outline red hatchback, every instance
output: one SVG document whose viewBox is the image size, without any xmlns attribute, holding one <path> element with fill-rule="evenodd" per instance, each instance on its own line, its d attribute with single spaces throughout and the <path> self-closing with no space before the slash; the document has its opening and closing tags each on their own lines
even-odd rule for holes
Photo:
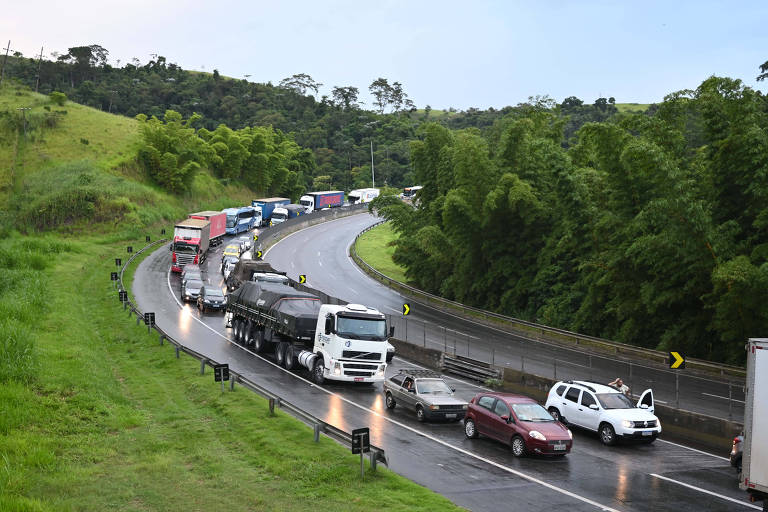
<svg viewBox="0 0 768 512">
<path fill-rule="evenodd" d="M 572 446 L 572 435 L 570 430 L 558 421 L 554 420 L 547 410 L 534 400 L 526 396 L 506 393 L 489 393 L 478 393 L 470 402 L 464 419 L 465 433 L 468 438 L 475 438 L 481 434 L 510 445 L 514 455 L 518 457 L 534 453 L 538 454 L 562 456 L 569 452 Z"/>
</svg>

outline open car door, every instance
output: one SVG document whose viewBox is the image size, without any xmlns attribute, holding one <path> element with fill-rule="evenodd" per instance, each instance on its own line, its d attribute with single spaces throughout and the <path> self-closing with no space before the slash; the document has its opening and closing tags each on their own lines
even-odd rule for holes
<svg viewBox="0 0 768 512">
<path fill-rule="evenodd" d="M 647 409 L 653 414 L 655 414 L 654 400 L 653 393 L 652 389 L 646 389 L 641 395 L 637 403 L 637 407 L 643 409 Z"/>
</svg>

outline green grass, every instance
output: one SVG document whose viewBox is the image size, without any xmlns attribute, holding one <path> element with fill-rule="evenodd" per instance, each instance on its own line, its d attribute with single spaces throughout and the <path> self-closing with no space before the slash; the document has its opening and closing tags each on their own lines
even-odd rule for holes
<svg viewBox="0 0 768 512">
<path fill-rule="evenodd" d="M 377 270 L 390 278 L 400 282 L 407 283 L 407 279 L 405 275 L 405 269 L 393 261 L 392 257 L 394 252 L 394 247 L 389 243 L 394 240 L 396 236 L 389 223 L 384 223 L 364 233 L 358 240 L 356 244 L 356 250 L 360 258 Z"/>
<path fill-rule="evenodd" d="M 651 104 L 627 103 L 616 103 L 615 106 L 619 112 L 644 112 Z"/>
</svg>

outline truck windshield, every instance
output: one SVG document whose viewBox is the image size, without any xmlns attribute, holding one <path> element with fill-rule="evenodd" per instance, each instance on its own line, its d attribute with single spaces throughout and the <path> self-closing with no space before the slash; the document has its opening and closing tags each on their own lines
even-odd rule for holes
<svg viewBox="0 0 768 512">
<path fill-rule="evenodd" d="M 312 202 L 308 200 L 302 200 L 301 199 L 300 204 L 306 207 L 312 206 Z"/>
<path fill-rule="evenodd" d="M 285 220 L 287 216 L 283 213 L 273 213 L 272 216 L 272 220 Z"/>
<path fill-rule="evenodd" d="M 237 215 L 227 215 L 226 226 L 227 228 L 231 228 L 236 226 L 238 221 L 238 219 Z"/>
<path fill-rule="evenodd" d="M 352 318 L 339 316 L 337 319 L 337 334 L 342 337 L 353 339 L 359 339 L 379 341 L 383 341 L 387 339 L 386 332 L 386 321 L 383 319 L 373 319 Z"/>
<path fill-rule="evenodd" d="M 351 193 L 348 197 L 350 203 L 356 203 L 359 199 L 360 201 L 360 196 L 356 195 L 351 195 Z"/>
<path fill-rule="evenodd" d="M 623 394 L 619 393 L 603 393 L 596 395 L 598 400 L 604 409 L 627 409 L 634 408 L 634 406 L 630 400 Z"/>
<path fill-rule="evenodd" d="M 174 245 L 174 249 L 176 253 L 180 253 L 197 254 L 197 245 L 190 245 L 183 242 L 176 242 Z"/>
</svg>

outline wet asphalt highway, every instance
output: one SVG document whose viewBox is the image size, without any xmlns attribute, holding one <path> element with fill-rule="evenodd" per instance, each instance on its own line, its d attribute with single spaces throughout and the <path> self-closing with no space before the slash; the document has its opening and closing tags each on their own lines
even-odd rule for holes
<svg viewBox="0 0 768 512">
<path fill-rule="evenodd" d="M 660 440 L 652 445 L 602 446 L 594 434 L 576 431 L 573 452 L 563 459 L 526 458 L 514 459 L 508 447 L 484 438 L 467 440 L 460 423 L 419 424 L 410 412 L 396 408 L 393 412 L 385 409 L 380 385 L 364 386 L 329 384 L 319 388 L 306 380 L 306 373 L 292 374 L 278 368 L 267 359 L 248 352 L 231 341 L 221 313 L 200 315 L 196 309 L 180 303 L 178 275 L 169 275 L 169 254 L 166 246 L 148 257 L 139 267 L 133 286 L 134 295 L 142 311 L 156 311 L 157 323 L 176 339 L 217 361 L 228 362 L 231 368 L 326 421 L 348 431 L 363 426 L 371 427 L 372 442 L 385 449 L 391 469 L 471 510 L 548 510 L 561 506 L 568 510 L 700 510 L 704 502 L 706 510 L 746 510 L 759 508 L 747 502 L 737 485 L 735 473 L 725 459 Z M 218 269 L 221 246 L 214 250 L 207 264 L 207 279 L 213 284 L 223 284 Z M 469 399 L 479 390 L 477 386 L 450 378 L 459 396 Z M 396 358 L 388 373 L 410 364 Z M 280 257 L 276 250 L 289 241 L 290 237 L 268 253 L 268 259 Z M 310 284 L 322 289 L 322 285 L 310 278 Z M 276 265 L 293 259 L 272 260 Z"/>
</svg>

